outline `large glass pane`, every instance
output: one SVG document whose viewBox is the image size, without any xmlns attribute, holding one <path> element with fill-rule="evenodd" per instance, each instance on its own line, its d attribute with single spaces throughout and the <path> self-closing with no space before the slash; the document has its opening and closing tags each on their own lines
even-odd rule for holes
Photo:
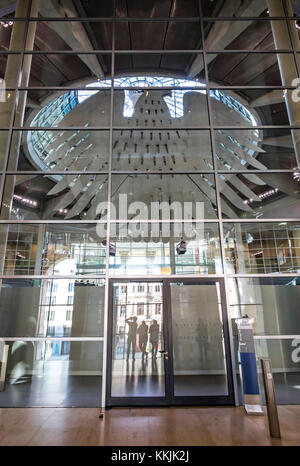
<svg viewBox="0 0 300 466">
<path fill-rule="evenodd" d="M 3 18 L 1 14 L 0 27 L 0 51 L 4 50 L 5 51 L 18 51 L 18 52 L 22 51 L 24 44 L 25 33 L 26 29 L 25 22 L 19 21 L 13 21 L 13 18 L 7 18 L 9 17 Z M 19 33 L 17 36 L 15 35 L 14 39 L 15 40 L 11 41 L 12 31 L 16 31 L 18 29 Z"/>
<path fill-rule="evenodd" d="M 285 404 L 292 405 L 300 403 L 300 376 L 299 365 L 300 359 L 299 355 L 300 347 L 300 338 L 282 339 L 278 338 L 273 340 L 259 339 L 255 339 L 255 349 L 258 360 L 261 358 L 270 358 L 271 360 L 275 390 L 276 402 L 279 404 Z M 259 360 L 258 365 L 260 391 L 264 404 L 265 402 L 265 395 L 263 386 L 263 382 Z"/>
<path fill-rule="evenodd" d="M 223 331 L 221 301 L 219 283 L 212 282 L 197 284 L 187 284 L 180 282 L 170 283 L 171 291 L 172 325 L 174 373 L 174 396 L 220 396 L 228 394 L 224 336 Z"/>
<path fill-rule="evenodd" d="M 92 220 L 96 219 L 98 215 L 97 210 L 99 203 L 107 201 L 107 188 L 108 174 L 95 175 L 79 174 L 77 175 L 39 175 L 35 176 L 31 175 L 10 175 L 6 176 L 4 199 L 1 212 L 1 216 L 2 220 L 13 219 L 21 220 L 26 219 L 31 219 L 35 220 L 42 219 L 57 219 L 61 220 L 66 219 L 81 219 Z"/>
<path fill-rule="evenodd" d="M 116 397 L 156 397 L 165 395 L 164 362 L 164 357 L 159 351 L 164 349 L 162 282 L 121 282 L 113 284 L 113 328 L 112 351 L 112 365 L 111 396 Z"/>
<path fill-rule="evenodd" d="M 246 2 L 237 1 L 233 2 L 228 5 L 224 2 L 216 5 L 215 3 L 210 0 L 201 0 L 203 16 L 210 17 L 208 16 L 230 17 L 234 20 L 235 18 L 244 17 L 269 17 L 268 4 L 266 0 L 262 0 L 259 2 L 255 2 L 255 0 L 251 0 L 245 3 Z M 283 9 L 282 14 L 283 16 Z"/>
<path fill-rule="evenodd" d="M 38 225 L 32 224 L 4 224 L 0 225 L 1 250 L 0 275 L 56 275 L 60 276 L 67 275 L 81 276 L 88 275 L 103 275 L 105 271 L 105 262 L 106 248 L 103 241 L 105 237 L 98 236 L 96 225 L 79 223 L 78 225 L 69 224 L 42 224 Z"/>
<path fill-rule="evenodd" d="M 201 48 L 201 31 L 200 22 L 196 20 L 187 22 L 163 21 L 156 22 L 146 21 L 127 21 L 116 23 L 116 49 L 131 50 L 187 50 L 192 49 L 196 50 Z"/>
<path fill-rule="evenodd" d="M 223 227 L 225 238 L 226 266 L 229 273 L 276 273 L 281 272 L 285 273 L 294 272 L 299 272 L 300 268 L 300 227 L 299 223 L 286 223 L 285 221 L 276 223 L 252 223 L 232 224 L 224 223 Z"/>
<path fill-rule="evenodd" d="M 293 94 L 295 91 L 279 89 L 272 90 L 264 89 L 253 89 L 233 90 L 229 91 L 216 89 L 210 92 L 211 99 L 212 117 L 215 126 L 227 126 L 248 127 L 263 126 L 292 125 L 294 120 L 289 119 L 288 108 L 295 108 L 296 103 Z"/>
<path fill-rule="evenodd" d="M 79 280 L 74 278 L 64 279 L 45 279 L 41 280 L 35 279 L 1 279 L 0 306 L 0 337 L 44 337 L 48 336 L 55 337 L 92 337 L 103 336 L 104 292 L 104 280 Z"/>
<path fill-rule="evenodd" d="M 144 219 L 161 220 L 167 220 L 171 218 L 175 220 L 189 219 L 195 219 L 200 220 L 217 218 L 217 212 L 214 179 L 213 175 L 188 174 L 144 175 L 133 174 L 131 175 L 112 175 L 112 201 L 119 214 L 119 219 Z"/>
<path fill-rule="evenodd" d="M 71 81 L 78 81 L 79 87 L 88 80 L 95 79 L 95 74 L 99 80 L 103 77 L 103 71 L 100 65 L 103 62 L 109 75 L 111 71 L 111 53 L 97 54 L 86 54 L 82 53 L 66 54 L 48 54 L 36 54 L 32 55 L 32 60 L 29 86 L 59 86 L 68 85 Z"/>
<path fill-rule="evenodd" d="M 77 10 L 73 7 L 71 8 L 68 0 L 60 0 L 59 5 L 55 5 L 49 4 L 49 0 L 40 0 L 39 5 L 39 13 L 42 17 L 47 18 L 54 18 L 58 17 L 65 18 L 67 17 L 72 18 L 78 18 L 78 14 Z M 81 0 L 82 15 L 89 17 L 95 17 L 104 18 L 113 16 L 113 2 L 101 2 L 85 0 Z"/>
<path fill-rule="evenodd" d="M 154 2 L 152 1 L 142 5 L 140 2 L 134 2 L 126 3 L 122 0 L 116 0 L 116 16 L 134 18 L 134 17 L 141 18 L 150 18 L 163 17 L 168 18 L 170 14 L 170 6 L 169 2 Z M 199 17 L 199 0 L 189 0 L 188 2 L 185 0 L 177 0 L 175 4 L 172 7 L 172 17 Z"/>
<path fill-rule="evenodd" d="M 252 169 L 263 170 L 270 169 L 274 170 L 287 169 L 294 170 L 297 166 L 297 161 L 294 148 L 292 131 L 287 129 L 267 129 L 259 130 L 254 128 L 251 130 L 234 129 L 229 130 L 221 129 L 214 131 L 215 145 L 217 160 L 217 168 L 220 170 L 228 170 L 233 171 L 237 170 Z M 293 134 L 297 140 L 299 131 L 294 129 Z M 236 178 L 232 178 L 237 185 L 241 184 Z"/>
<path fill-rule="evenodd" d="M 213 170 L 211 148 L 211 143 L 209 131 L 203 130 L 196 130 L 182 129 L 174 130 L 172 127 L 168 130 L 159 130 L 154 128 L 151 130 L 114 130 L 113 135 L 112 170 L 152 171 L 160 170 L 179 171 L 209 171 Z"/>
<path fill-rule="evenodd" d="M 215 21 L 205 22 L 206 39 L 205 44 L 206 50 L 211 51 L 232 50 L 259 50 L 263 51 L 274 50 L 277 48 L 274 42 L 270 20 L 263 21 L 261 20 L 237 21 L 227 21 Z M 276 21 L 276 25 L 289 37 L 287 25 L 286 21 Z M 289 48 L 291 48 L 291 44 L 289 42 Z"/>
<path fill-rule="evenodd" d="M 52 91 L 45 89 L 19 92 L 20 97 L 25 100 L 28 109 L 24 119 L 19 126 L 34 127 L 47 127 L 60 128 L 77 126 L 86 129 L 89 127 L 102 127 L 109 126 L 110 110 L 110 83 L 103 82 L 103 87 L 100 87 L 100 83 L 94 83 L 100 89 L 89 90 L 89 86 L 82 86 L 80 90 L 58 91 Z M 90 87 L 94 84 L 91 82 Z"/>
<path fill-rule="evenodd" d="M 7 367 L 3 389 L 0 393 L 0 407 L 38 407 L 42 406 L 63 407 L 99 407 L 101 403 L 101 387 L 103 352 L 103 343 L 96 341 L 43 341 L 37 342 L 20 340 L 12 342 L 0 342 L 0 355 L 6 354 L 6 345 L 8 350 Z"/>
<path fill-rule="evenodd" d="M 282 82 L 279 66 L 279 62 L 285 65 L 285 69 L 288 69 L 289 77 L 293 79 L 297 77 L 293 54 L 259 53 L 250 53 L 246 54 L 236 53 L 221 53 L 217 55 L 209 52 L 207 56 L 207 60 L 209 65 L 209 78 L 212 87 L 215 83 L 233 86 L 278 86 L 291 85 L 290 82 L 286 83 Z M 203 66 L 199 65 L 196 71 L 199 73 Z"/>
<path fill-rule="evenodd" d="M 172 129 L 173 128 L 183 127 L 208 126 L 208 121 L 206 91 L 191 88 L 183 90 L 131 90 L 115 90 L 114 97 L 114 125 L 118 127 L 120 126 L 136 128 L 141 127 L 149 127 L 155 129 L 160 127 Z M 177 140 L 177 134 L 174 129 L 172 134 L 164 133 L 170 137 L 164 141 L 160 138 L 160 143 L 170 145 Z"/>
<path fill-rule="evenodd" d="M 199 222 L 186 224 L 178 223 L 168 224 L 133 223 L 111 224 L 111 241 L 110 274 L 138 275 L 153 274 L 209 274 L 222 273 L 222 268 L 218 228 L 217 224 Z M 186 243 L 177 251 L 177 247 L 182 240 Z"/>
<path fill-rule="evenodd" d="M 38 267 L 36 259 L 39 230 L 44 229 L 44 226 L 33 225 L 11 224 L 6 225 L 2 224 L 0 227 L 1 249 L 0 262 L 0 275 L 27 275 L 40 274 L 40 267 Z M 42 255 L 42 249 L 38 252 Z"/>
<path fill-rule="evenodd" d="M 108 165 L 109 131 L 67 130 L 46 130 L 40 129 L 29 131 L 14 131 L 13 133 L 8 166 L 8 170 L 29 171 L 49 171 L 64 172 L 71 171 L 75 172 L 94 171 L 108 171 Z M 53 109 L 50 108 L 48 116 L 52 114 Z M 48 126 L 46 120 L 44 126 Z M 59 120 L 60 115 L 56 116 Z"/>
<path fill-rule="evenodd" d="M 230 314 L 233 320 L 246 314 L 250 317 L 254 319 L 254 335 L 300 335 L 300 321 L 299 310 L 300 282 L 299 277 L 292 277 L 258 278 L 247 278 L 229 279 L 228 296 L 229 296 Z"/>
<path fill-rule="evenodd" d="M 300 216 L 300 205 L 299 200 L 300 192 L 298 172 L 265 174 L 260 173 L 248 175 L 246 172 L 240 175 L 220 175 L 220 192 L 222 195 L 221 206 L 223 217 L 228 218 L 293 218 L 298 219 Z"/>
<path fill-rule="evenodd" d="M 11 139 L 11 135 L 9 131 L 1 130 L 0 128 L 0 170 L 1 170 L 5 169 L 6 165 L 6 161 L 7 151 L 9 150 L 9 146 Z M 0 110 L 2 104 L 0 102 Z"/>
<path fill-rule="evenodd" d="M 112 22 L 80 21 L 73 22 L 71 21 L 35 21 L 30 24 L 36 25 L 36 30 L 33 50 L 51 51 L 49 50 L 62 51 L 67 50 L 86 51 L 92 51 L 93 49 L 104 50 L 111 50 L 112 46 Z M 101 69 L 101 65 L 93 55 L 89 63 L 97 69 Z M 92 47 L 89 37 L 89 33 L 93 34 L 94 42 Z"/>
<path fill-rule="evenodd" d="M 184 79 L 190 79 L 193 75 L 204 82 L 205 78 L 204 68 L 203 68 L 195 73 L 189 70 L 195 60 L 202 62 L 203 61 L 203 57 L 201 53 L 183 53 L 177 53 L 136 53 L 134 54 L 116 53 L 115 60 L 115 71 L 116 75 L 120 74 L 128 76 L 132 74 L 139 75 L 149 74 L 153 75 L 174 76 Z"/>
</svg>

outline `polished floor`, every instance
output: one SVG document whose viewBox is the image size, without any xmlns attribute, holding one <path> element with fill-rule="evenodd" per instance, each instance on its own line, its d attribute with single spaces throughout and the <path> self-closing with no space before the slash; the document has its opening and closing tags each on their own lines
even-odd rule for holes
<svg viewBox="0 0 300 466">
<path fill-rule="evenodd" d="M 39 407 L 43 406 L 52 407 L 84 407 L 91 408 L 99 406 L 101 398 L 101 376 L 71 376 L 66 373 L 57 372 L 48 377 L 48 374 L 36 376 L 22 380 L 22 383 L 12 384 L 8 379 L 4 390 L 0 392 L 0 407 Z M 113 376 L 112 391 L 113 396 L 129 397 L 138 396 L 151 397 L 164 396 L 165 392 L 164 386 L 165 382 L 164 377 L 158 369 L 154 372 L 150 369 L 144 372 L 140 371 L 139 361 L 136 365 L 136 371 L 132 372 L 132 365 L 128 372 L 118 373 Z M 227 395 L 227 381 L 225 376 L 186 375 L 174 377 L 174 388 L 176 396 L 190 396 Z M 276 398 L 278 404 L 300 405 L 300 373 L 274 374 Z M 264 404 L 264 393 L 262 381 L 260 376 L 260 392 Z M 238 377 L 239 392 L 241 396 L 240 384 Z M 151 361 L 148 365 L 151 369 Z"/>
<path fill-rule="evenodd" d="M 14 445 L 27 446 L 57 446 L 61 445 L 76 446 L 117 445 L 123 446 L 128 445 L 136 446 L 141 445 L 160 446 L 158 445 L 185 446 L 199 445 L 210 446 L 249 445 L 253 446 L 284 445 L 300 445 L 300 406 L 279 406 L 279 415 L 282 439 L 270 439 L 268 430 L 266 416 L 247 416 L 242 407 L 135 408 L 116 408 L 106 411 L 103 419 L 98 418 L 99 410 L 94 408 L 0 408 L 0 446 Z"/>
</svg>

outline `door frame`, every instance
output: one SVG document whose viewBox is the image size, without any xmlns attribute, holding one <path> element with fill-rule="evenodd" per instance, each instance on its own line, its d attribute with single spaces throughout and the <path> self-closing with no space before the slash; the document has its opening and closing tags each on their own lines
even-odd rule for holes
<svg viewBox="0 0 300 466">
<path fill-rule="evenodd" d="M 109 278 L 108 317 L 107 342 L 106 403 L 106 407 L 119 406 L 151 406 L 194 405 L 205 406 L 234 405 L 234 397 L 233 378 L 231 356 L 226 300 L 225 286 L 223 277 L 205 277 L 205 276 L 189 278 L 180 276 L 176 277 L 171 277 L 141 278 L 137 277 L 119 278 Z M 168 352 L 168 360 L 164 359 L 165 396 L 152 397 L 111 397 L 112 368 L 113 344 L 113 287 L 114 283 L 133 283 L 131 282 L 150 283 L 162 283 L 162 289 L 163 307 L 162 311 L 164 339 L 164 345 Z M 188 285 L 192 285 L 208 283 L 219 283 L 223 326 L 228 393 L 228 395 L 218 396 L 174 396 L 174 387 L 172 325 L 172 317 L 170 283 L 182 282 Z"/>
<path fill-rule="evenodd" d="M 169 370 L 171 378 L 170 383 L 170 404 L 184 406 L 184 405 L 203 406 L 234 405 L 234 394 L 233 377 L 230 342 L 228 323 L 225 286 L 224 278 L 218 277 L 207 277 L 203 276 L 194 278 L 174 277 L 166 279 L 166 305 L 168 306 L 167 313 L 168 317 L 167 321 L 168 329 L 168 344 L 170 349 L 169 356 Z M 219 283 L 221 306 L 224 342 L 228 395 L 203 396 L 175 396 L 174 391 L 174 376 L 173 345 L 171 292 L 170 283 L 182 282 L 185 285 L 190 285 Z"/>
<path fill-rule="evenodd" d="M 113 283 L 145 283 L 149 282 L 162 284 L 162 292 L 163 308 L 162 312 L 163 320 L 164 344 L 166 345 L 168 340 L 168 333 L 167 318 L 165 278 L 137 278 L 130 277 L 128 278 L 110 278 L 109 282 L 108 315 L 108 326 L 107 339 L 108 337 L 107 351 L 106 402 L 106 406 L 110 407 L 115 406 L 170 406 L 170 374 L 168 374 L 170 366 L 164 357 L 165 396 L 149 397 L 111 397 L 112 368 L 113 344 Z"/>
</svg>

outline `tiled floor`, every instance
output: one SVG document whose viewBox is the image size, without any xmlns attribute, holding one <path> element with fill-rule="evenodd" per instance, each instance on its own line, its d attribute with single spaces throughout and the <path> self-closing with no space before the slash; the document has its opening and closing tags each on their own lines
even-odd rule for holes
<svg viewBox="0 0 300 466">
<path fill-rule="evenodd" d="M 280 441 L 269 437 L 266 417 L 247 416 L 242 407 L 190 407 L 156 408 L 115 408 L 105 412 L 104 420 L 98 418 L 99 410 L 95 408 L 4 408 L 0 409 L 0 445 L 122 445 L 177 445 L 181 446 L 202 445 L 300 445 L 300 406 L 279 406 L 279 413 L 282 437 Z"/>
</svg>

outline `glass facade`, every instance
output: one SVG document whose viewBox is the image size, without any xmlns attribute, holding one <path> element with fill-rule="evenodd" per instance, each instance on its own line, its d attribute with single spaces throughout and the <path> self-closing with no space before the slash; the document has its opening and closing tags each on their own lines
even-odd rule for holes
<svg viewBox="0 0 300 466">
<path fill-rule="evenodd" d="M 155 278 L 158 288 L 164 279 L 192 280 L 223 279 L 225 288 L 210 298 L 219 325 L 227 325 L 219 310 L 221 297 L 229 325 L 229 343 L 225 345 L 223 331 L 213 329 L 220 357 L 213 370 L 224 372 L 219 392 L 227 395 L 229 379 L 233 379 L 236 402 L 239 396 L 235 327 L 230 323 L 245 313 L 255 318 L 256 356 L 270 356 L 275 371 L 278 402 L 299 402 L 300 364 L 297 350 L 300 339 L 299 316 L 295 305 L 300 273 L 300 108 L 299 99 L 300 59 L 299 8 L 294 1 L 218 2 L 192 0 L 173 2 L 90 2 L 54 2 L 46 0 L 19 0 L 14 7 L 3 1 L 0 10 L 0 360 L 6 388 L 0 391 L 0 406 L 105 406 L 107 380 L 118 380 L 111 393 L 123 397 L 128 374 L 122 373 L 128 338 L 126 327 L 127 312 L 141 316 L 144 304 L 151 301 L 149 319 L 156 316 L 161 331 L 159 349 L 164 346 L 163 330 L 173 332 L 174 359 L 181 372 L 186 359 L 180 353 L 181 343 L 176 325 L 180 321 L 197 326 L 202 318 L 205 323 L 202 338 L 209 345 L 197 363 L 210 371 L 210 324 L 205 315 L 197 315 L 197 286 L 185 288 L 191 299 L 191 314 L 181 313 L 189 296 L 171 285 L 172 317 L 167 325 L 162 319 L 166 294 L 159 288 L 159 299 L 131 297 L 134 302 L 123 300 L 115 292 L 126 278 L 143 283 Z M 156 396 L 165 394 L 163 362 L 159 359 L 155 374 L 159 379 Z M 209 393 L 209 385 L 201 388 L 202 376 L 188 393 Z M 199 288 L 204 303 L 213 287 L 203 284 Z M 116 344 L 110 362 L 107 358 L 110 333 Z M 178 375 L 174 394 L 186 392 Z M 152 371 L 146 371 L 144 396 L 151 396 L 147 383 Z M 144 389 L 133 386 L 129 396 L 134 397 Z M 194 329 L 186 332 L 186 340 L 196 338 Z M 88 396 L 81 395 L 85 383 Z M 184 254 L 177 246 L 184 242 Z M 56 391 L 54 373 L 59 387 Z"/>
</svg>

